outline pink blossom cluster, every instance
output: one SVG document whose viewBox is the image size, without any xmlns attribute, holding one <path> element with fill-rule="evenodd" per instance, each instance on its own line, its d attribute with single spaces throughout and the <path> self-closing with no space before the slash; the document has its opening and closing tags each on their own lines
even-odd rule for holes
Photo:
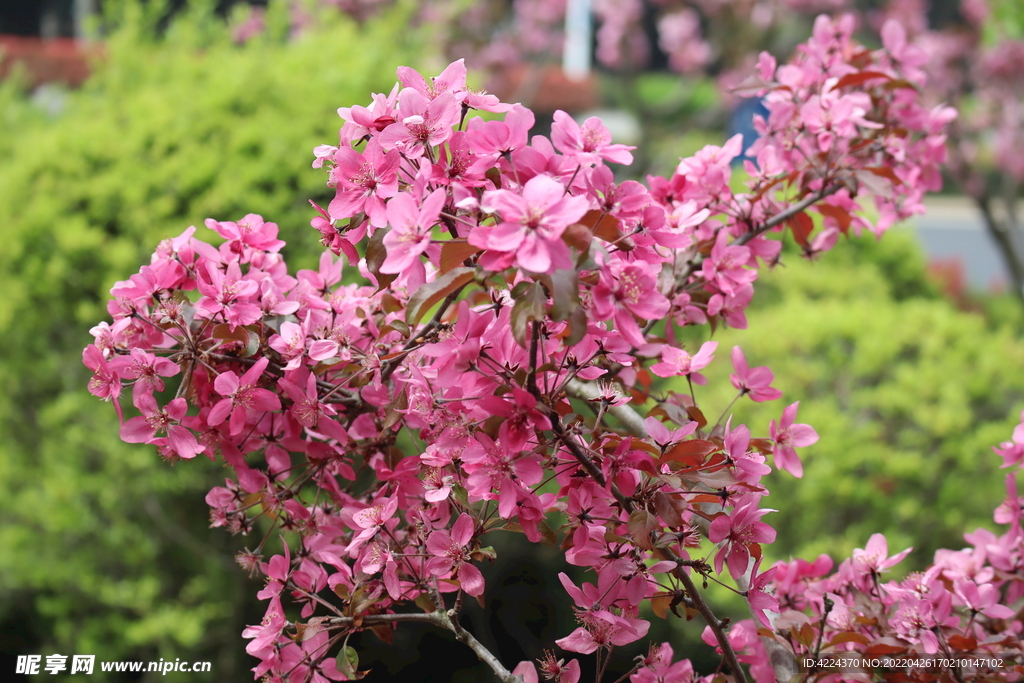
<svg viewBox="0 0 1024 683">
<path fill-rule="evenodd" d="M 338 144 L 317 147 L 313 166 L 324 170 L 335 198 L 311 220 L 327 248 L 317 269 L 288 273 L 277 226 L 256 215 L 205 224 L 224 241 L 218 247 L 200 239 L 194 227 L 160 244 L 147 266 L 112 289 L 111 322 L 97 325 L 82 360 L 94 372 L 88 390 L 118 407 L 127 384 L 134 409 L 120 429 L 123 440 L 153 444 L 165 459 L 220 458 L 234 474 L 207 496 L 213 524 L 243 535 L 259 527 L 261 542 L 238 557 L 244 567 L 267 577 L 265 619 L 245 631 L 257 678 L 291 682 L 359 679 L 358 656 L 345 640 L 354 630 L 371 629 L 386 640 L 399 620 L 423 620 L 453 631 L 504 679 L 578 681 L 579 662 L 551 657 L 507 671 L 457 621 L 464 595 L 484 601 L 487 585 L 480 564 L 496 556 L 484 537 L 498 530 L 521 532 L 532 542 L 559 543 L 568 564 L 590 572 L 590 582 L 559 578 L 574 603 L 578 627 L 554 643 L 566 652 L 607 658 L 612 648 L 645 638 L 649 628 L 640 607 L 703 616 L 734 680 L 746 680 L 737 652 L 756 647 L 758 631 L 726 630 L 696 586 L 712 578 L 735 585 L 764 629 L 780 605 L 767 589 L 780 568 L 762 570 L 763 547 L 776 539 L 763 504 L 771 465 L 800 477 L 799 449 L 819 438 L 790 405 L 761 439 L 726 415 L 710 423 L 693 391 L 718 349 L 715 341 L 691 349 L 679 341 L 679 328 L 694 325 L 743 327 L 760 266 L 776 263 L 787 231 L 810 253 L 831 248 L 839 231 L 863 225 L 878 230 L 916 207 L 923 189 L 933 185 L 946 112 L 922 109 L 898 59 L 854 45 L 844 24 L 820 19 L 813 40 L 785 67 L 763 59 L 761 75 L 771 111 L 746 193 L 732 190 L 730 164 L 741 152 L 739 137 L 682 160 L 670 178 L 617 182 L 610 164 L 630 164 L 632 148 L 614 143 L 604 123 L 556 112 L 550 137 L 531 135 L 533 112 L 468 87 L 462 60 L 432 78 L 402 66 L 395 88 L 364 106 L 343 107 Z M 760 402 L 781 398 L 770 368 L 752 367 L 739 346 L 730 351 L 737 397 Z M 632 681 L 691 680 L 693 668 L 662 644 L 635 667 Z M 874 226 L 856 212 L 866 191 L 875 191 L 883 217 Z M 282 534 L 283 552 L 264 557 L 270 532 Z M 356 271 L 343 279 L 343 256 Z"/>
<path fill-rule="evenodd" d="M 926 93 L 932 100 L 952 103 L 965 113 L 951 132 L 952 170 L 965 191 L 977 199 L 1000 193 L 1008 179 L 1018 186 L 1024 182 L 1024 161 L 1016 151 L 1024 141 L 1024 81 L 1020 68 L 1024 54 L 1024 40 L 1002 33 L 1002 27 L 990 25 L 988 3 L 981 0 L 966 0 L 960 3 L 960 12 L 966 20 L 946 27 L 930 28 L 927 20 L 926 7 L 911 2 L 904 9 L 912 43 L 927 59 L 922 58 L 921 69 L 928 73 L 930 85 Z M 990 171 L 993 166 L 1009 178 L 1000 178 L 993 182 Z M 998 36 L 995 40 L 986 37 L 990 32 Z"/>
<path fill-rule="evenodd" d="M 1019 496 L 1014 473 L 1006 476 L 1007 498 L 995 509 L 994 522 L 1009 526 L 1001 535 L 983 528 L 964 535 L 967 546 L 959 550 L 937 550 L 932 565 L 901 580 L 887 579 L 884 575 L 901 563 L 911 548 L 892 554 L 883 534 L 874 534 L 863 549 L 857 549 L 834 570 L 833 560 L 824 554 L 812 562 L 800 559 L 777 563 L 766 573 L 765 587 L 777 602 L 770 620 L 772 633 L 757 630 L 759 624 L 749 620 L 736 624 L 728 637 L 758 681 L 777 681 L 765 643 L 783 647 L 811 665 L 802 667 L 803 680 L 825 683 L 886 680 L 913 681 L 1018 681 L 1023 679 L 1024 623 L 1024 531 L 1021 522 L 1024 500 Z M 993 450 L 1004 458 L 1005 466 L 1021 467 L 1024 422 L 1015 429 L 1014 439 Z M 884 661 L 931 661 L 935 664 L 915 667 L 895 664 L 872 665 Z M 704 641 L 717 646 L 713 633 L 705 630 Z M 829 662 L 823 667 L 813 662 Z"/>
</svg>

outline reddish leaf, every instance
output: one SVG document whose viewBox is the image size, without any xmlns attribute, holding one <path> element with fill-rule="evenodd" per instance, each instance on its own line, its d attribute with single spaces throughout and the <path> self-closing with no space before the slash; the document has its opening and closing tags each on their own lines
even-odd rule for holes
<svg viewBox="0 0 1024 683">
<path fill-rule="evenodd" d="M 819 204 L 814 207 L 821 215 L 829 217 L 836 221 L 841 232 L 846 235 L 852 220 L 852 217 L 848 211 L 839 207 L 829 204 Z"/>
<path fill-rule="evenodd" d="M 679 527 L 682 523 L 682 518 L 669 495 L 661 491 L 656 491 L 654 495 L 655 510 L 660 518 L 670 527 Z"/>
<path fill-rule="evenodd" d="M 903 183 L 895 173 L 892 168 L 881 166 L 876 167 L 868 167 L 864 169 L 878 176 L 885 178 L 897 185 Z"/>
<path fill-rule="evenodd" d="M 689 499 L 689 502 L 694 503 L 722 503 L 722 498 L 714 494 L 706 493 L 701 494 L 696 494 L 693 498 Z"/>
<path fill-rule="evenodd" d="M 606 241 L 611 242 L 618 240 L 621 236 L 619 228 L 619 221 L 602 211 L 596 210 L 592 210 L 587 212 L 579 223 L 590 229 L 594 235 Z"/>
<path fill-rule="evenodd" d="M 671 595 L 659 595 L 653 596 L 650 600 L 650 606 L 655 615 L 663 619 L 667 619 L 668 611 L 674 597 Z"/>
<path fill-rule="evenodd" d="M 686 412 L 690 419 L 697 422 L 698 429 L 702 429 L 708 424 L 707 420 L 701 410 L 696 406 L 688 406 Z"/>
<path fill-rule="evenodd" d="M 569 246 L 575 249 L 581 254 L 585 254 L 589 252 L 592 241 L 593 234 L 588 226 L 580 223 L 576 223 L 567 227 L 562 236 L 562 240 Z"/>
<path fill-rule="evenodd" d="M 849 642 L 856 642 L 867 646 L 871 640 L 862 634 L 854 632 L 842 632 L 835 635 L 830 639 L 828 644 L 831 646 Z"/>
<path fill-rule="evenodd" d="M 752 558 L 756 561 L 761 560 L 762 556 L 762 548 L 760 544 L 756 543 L 747 543 L 746 547 Z"/>
<path fill-rule="evenodd" d="M 232 330 L 232 326 L 226 323 L 215 325 L 212 329 L 211 336 L 214 338 L 229 341 L 235 341 L 244 344 L 248 344 L 248 331 L 243 327 L 236 327 Z"/>
<path fill-rule="evenodd" d="M 677 460 L 687 462 L 693 462 L 695 466 L 702 464 L 705 458 L 719 448 L 712 442 L 700 439 L 692 439 L 680 443 L 674 447 L 662 457 L 662 461 L 670 461 Z"/>
<path fill-rule="evenodd" d="M 516 341 L 525 348 L 527 344 L 527 331 L 530 321 L 543 319 L 546 312 L 547 297 L 540 283 L 535 282 L 529 284 L 515 302 L 513 306 L 510 318 L 513 335 Z"/>
<path fill-rule="evenodd" d="M 806 249 L 809 248 L 807 239 L 814 229 L 814 222 L 805 211 L 794 216 L 787 222 L 791 229 L 797 244 Z"/>
<path fill-rule="evenodd" d="M 773 81 L 766 81 L 757 74 L 750 76 L 738 85 L 730 89 L 730 92 L 739 97 L 747 98 L 748 97 L 753 97 L 762 93 L 762 91 L 773 88 L 779 84 Z"/>
<path fill-rule="evenodd" d="M 800 628 L 795 634 L 798 641 L 809 649 L 816 638 L 815 630 L 810 625 L 805 623 Z"/>
<path fill-rule="evenodd" d="M 885 642 L 877 642 L 870 645 L 865 649 L 864 654 L 868 656 L 904 653 L 907 651 L 907 647 L 900 645 L 884 643 Z"/>
<path fill-rule="evenodd" d="M 552 291 L 552 302 L 551 315 L 554 320 L 559 321 L 567 320 L 575 310 L 579 309 L 579 289 L 577 277 L 579 273 L 574 269 L 558 269 L 550 276 L 549 280 Z"/>
<path fill-rule="evenodd" d="M 856 86 L 861 85 L 870 80 L 882 79 L 888 81 L 893 80 L 892 77 L 884 73 L 875 71 L 862 71 L 856 73 L 848 74 L 839 79 L 835 87 L 836 89 L 851 86 Z"/>
<path fill-rule="evenodd" d="M 377 229 L 369 240 L 366 252 L 366 261 L 367 269 L 373 274 L 377 281 L 378 285 L 378 290 L 387 288 L 397 277 L 397 274 L 386 274 L 380 273 L 380 268 L 383 264 L 387 256 L 387 250 L 383 243 L 384 236 L 390 231 L 390 227 L 385 229 Z"/>
<path fill-rule="evenodd" d="M 481 250 L 479 248 L 460 240 L 452 240 L 444 243 L 441 250 L 440 259 L 440 273 L 444 274 L 462 265 L 464 261 Z"/>
<path fill-rule="evenodd" d="M 953 634 L 947 638 L 948 644 L 954 649 L 967 652 L 973 651 L 976 649 L 978 644 L 976 639 L 972 637 L 967 637 L 957 634 Z"/>
<path fill-rule="evenodd" d="M 369 628 L 379 639 L 389 645 L 393 645 L 393 630 L 391 626 L 387 624 L 376 624 Z"/>
<path fill-rule="evenodd" d="M 631 440 L 631 447 L 634 449 L 643 450 L 657 457 L 661 455 L 660 450 L 654 446 L 646 442 L 636 438 Z"/>
</svg>

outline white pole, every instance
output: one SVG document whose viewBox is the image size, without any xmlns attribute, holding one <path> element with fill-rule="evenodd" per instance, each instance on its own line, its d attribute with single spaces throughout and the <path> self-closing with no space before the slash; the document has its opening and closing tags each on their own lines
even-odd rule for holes
<svg viewBox="0 0 1024 683">
<path fill-rule="evenodd" d="M 563 52 L 563 71 L 568 78 L 575 81 L 580 81 L 586 78 L 591 71 L 592 17 L 592 0 L 568 0 L 565 24 L 565 42 Z"/>
</svg>

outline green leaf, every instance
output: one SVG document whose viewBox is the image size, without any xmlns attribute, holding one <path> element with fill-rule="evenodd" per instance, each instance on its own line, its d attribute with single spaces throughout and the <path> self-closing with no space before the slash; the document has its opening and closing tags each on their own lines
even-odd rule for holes
<svg viewBox="0 0 1024 683">
<path fill-rule="evenodd" d="M 359 678 L 357 670 L 359 661 L 358 654 L 352 646 L 345 645 L 339 653 L 336 659 L 336 667 L 340 673 L 350 680 Z"/>
<path fill-rule="evenodd" d="M 467 267 L 460 267 L 452 270 L 433 281 L 420 286 L 410 299 L 406 312 L 406 322 L 412 325 L 416 325 L 427 311 L 447 296 L 474 280 L 475 270 Z"/>
<path fill-rule="evenodd" d="M 397 278 L 397 274 L 385 274 L 380 272 L 380 268 L 383 264 L 387 256 L 387 250 L 383 243 L 384 236 L 390 231 L 390 228 L 377 229 L 369 240 L 366 253 L 366 261 L 367 269 L 373 274 L 377 281 L 378 285 L 378 290 L 386 288 Z"/>
<path fill-rule="evenodd" d="M 572 313 L 580 308 L 579 303 L 578 272 L 574 269 L 558 269 L 550 276 L 553 303 L 551 310 L 551 315 L 554 320 L 559 321 L 567 320 Z"/>
<path fill-rule="evenodd" d="M 522 295 L 514 304 L 511 314 L 511 321 L 513 336 L 521 346 L 526 346 L 527 331 L 530 321 L 543 319 L 546 312 L 547 297 L 541 284 L 533 281 L 524 291 Z"/>
</svg>

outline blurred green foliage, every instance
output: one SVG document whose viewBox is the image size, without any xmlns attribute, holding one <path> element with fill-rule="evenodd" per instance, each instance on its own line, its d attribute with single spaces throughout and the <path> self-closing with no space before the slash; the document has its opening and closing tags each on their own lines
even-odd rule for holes
<svg viewBox="0 0 1024 683">
<path fill-rule="evenodd" d="M 209 530 L 203 495 L 225 477 L 218 466 L 199 462 L 173 467 L 159 461 L 153 449 L 120 443 L 114 410 L 85 392 L 89 372 L 81 364 L 81 348 L 91 340 L 87 330 L 104 318 L 110 285 L 137 271 L 158 242 L 210 217 L 232 221 L 251 211 L 280 224 L 293 268 L 313 266 L 320 251 L 307 198 L 327 198 L 324 173 L 310 168 L 313 146 L 337 141 L 337 107 L 369 103 L 370 93 L 390 90 L 399 63 L 434 69 L 418 59 L 417 32 L 409 27 L 401 9 L 359 27 L 335 13 L 321 15 L 300 35 L 289 38 L 285 3 L 270 6 L 267 32 L 242 46 L 232 43 L 230 29 L 205 6 L 180 16 L 163 31 L 160 3 L 109 2 L 107 56 L 82 90 L 66 93 L 62 110 L 54 116 L 32 104 L 14 81 L 0 86 L 0 232 L 0 279 L 4 284 L 0 305 L 0 434 L 0 617 L 3 654 L 93 653 L 100 659 L 213 659 L 216 680 L 246 680 L 251 663 L 240 635 L 245 624 L 259 622 L 261 611 L 245 613 L 254 589 L 232 560 L 241 543 L 257 544 L 260 539 L 233 539 L 221 530 Z"/>
<path fill-rule="evenodd" d="M 766 550 L 771 560 L 799 556 L 811 559 L 824 551 L 838 561 L 865 543 L 873 532 L 885 531 L 893 552 L 913 545 L 917 550 L 903 566 L 921 570 L 939 547 L 963 548 L 962 534 L 979 526 L 995 528 L 991 513 L 1004 495 L 1001 461 L 990 448 L 1008 439 L 1024 405 L 1024 346 L 1012 315 L 1009 322 L 957 309 L 928 278 L 923 257 L 911 232 L 893 229 L 879 243 L 871 235 L 841 243 L 818 261 L 809 262 L 794 253 L 784 253 L 783 264 L 760 278 L 745 330 L 719 329 L 713 338 L 719 342 L 715 363 L 707 369 L 708 387 L 696 387 L 698 401 L 712 424 L 736 393 L 728 379 L 732 346 L 740 344 L 751 367 L 766 365 L 776 374 L 774 385 L 785 392 L 782 400 L 757 405 L 745 398 L 736 403 L 733 421 L 747 423 L 755 436 L 768 434 L 769 420 L 778 420 L 785 405 L 800 400 L 798 422 L 811 424 L 821 436 L 818 444 L 799 450 L 806 467 L 802 481 L 775 470 L 764 481 L 772 493 L 762 506 L 780 510 L 765 519 L 778 529 L 778 541 Z M 673 388 L 685 393 L 685 384 Z"/>
</svg>

